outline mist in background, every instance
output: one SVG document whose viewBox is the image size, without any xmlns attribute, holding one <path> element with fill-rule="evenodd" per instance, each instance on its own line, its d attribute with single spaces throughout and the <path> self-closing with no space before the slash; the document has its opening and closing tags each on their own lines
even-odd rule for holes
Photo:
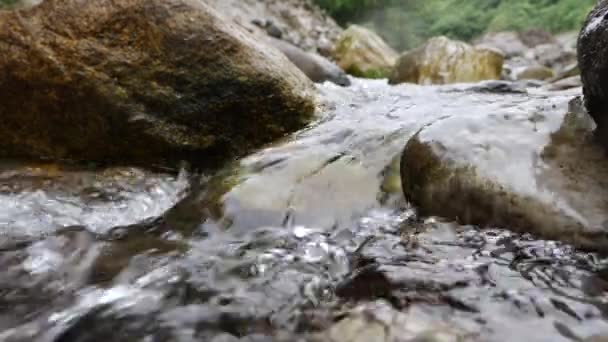
<svg viewBox="0 0 608 342">
<path fill-rule="evenodd" d="M 442 35 L 461 40 L 469 41 L 489 31 L 522 30 L 533 28 L 541 28 L 554 33 L 579 29 L 585 17 L 597 0 L 314 0 L 339 22 L 343 27 L 353 23 L 364 25 L 376 31 L 392 46 L 398 50 L 406 50 L 417 46 L 430 37 Z"/>
</svg>

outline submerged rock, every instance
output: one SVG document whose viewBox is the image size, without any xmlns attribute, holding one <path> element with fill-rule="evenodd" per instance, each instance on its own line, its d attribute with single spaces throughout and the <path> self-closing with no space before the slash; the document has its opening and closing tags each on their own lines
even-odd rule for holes
<svg viewBox="0 0 608 342">
<path fill-rule="evenodd" d="M 596 123 L 598 135 L 603 145 L 608 148 L 608 28 L 606 17 L 608 13 L 608 1 L 599 1 L 599 2 L 588 16 L 580 33 L 577 46 L 578 63 L 580 68 L 586 107 Z"/>
<path fill-rule="evenodd" d="M 500 80 L 504 58 L 502 54 L 496 50 L 480 47 L 473 47 L 463 42 L 454 41 L 444 37 L 435 37 L 422 46 L 405 53 L 398 59 L 389 81 L 393 84 L 408 82 L 427 85 L 432 84 L 442 84 L 466 82 L 475 82 L 483 80 Z"/>
<path fill-rule="evenodd" d="M 0 13 L 0 91 L 5 98 L 0 104 L 0 155 L 139 162 L 186 159 L 208 164 L 239 155 L 303 126 L 311 119 L 314 110 L 313 89 L 309 80 L 276 50 L 270 49 L 224 19 L 204 3 L 184 0 L 117 0 L 69 1 L 47 0 L 38 6 L 25 10 Z"/>
<path fill-rule="evenodd" d="M 425 215 L 438 215 L 464 223 L 486 226 L 497 226 L 540 235 L 546 238 L 567 241 L 584 248 L 608 252 L 608 228 L 606 224 L 608 217 L 608 189 L 603 181 L 608 174 L 608 165 L 601 151 L 589 142 L 590 120 L 585 120 L 585 113 L 573 102 L 569 112 L 562 96 L 555 95 L 557 101 L 538 108 L 537 112 L 485 113 L 466 113 L 437 121 L 420 130 L 407 144 L 402 157 L 401 171 L 404 194 Z"/>
<path fill-rule="evenodd" d="M 345 70 L 346 72 L 355 76 L 367 78 L 383 78 L 388 77 L 398 55 L 382 38 L 372 31 L 366 28 L 356 25 L 352 25 L 339 36 L 333 51 L 333 56 L 339 66 Z"/>
<path fill-rule="evenodd" d="M 270 44 L 285 54 L 286 57 L 314 82 L 318 83 L 328 81 L 341 86 L 346 86 L 350 85 L 350 80 L 344 71 L 332 62 L 325 58 L 315 53 L 305 51 L 289 43 L 276 39 L 269 39 Z"/>
<path fill-rule="evenodd" d="M 356 214 L 377 206 L 382 183 L 379 171 L 372 167 L 362 165 L 352 156 L 331 155 L 327 152 L 317 151 L 304 155 L 284 156 L 278 160 L 272 155 L 259 155 L 248 158 L 241 164 L 239 182 L 222 196 L 222 221 L 235 229 L 247 230 L 260 226 L 285 226 L 300 225 L 312 227 L 320 227 L 345 226 L 351 223 Z M 288 153 L 289 146 L 281 146 L 280 149 Z M 262 170 L 258 170 L 259 165 L 269 164 Z M 385 165 L 379 165 L 380 170 Z M 272 191 L 267 190 L 272 186 Z"/>
</svg>

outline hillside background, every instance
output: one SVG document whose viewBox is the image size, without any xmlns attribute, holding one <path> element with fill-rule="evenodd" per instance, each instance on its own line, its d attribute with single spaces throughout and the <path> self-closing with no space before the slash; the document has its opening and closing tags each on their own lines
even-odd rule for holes
<svg viewBox="0 0 608 342">
<path fill-rule="evenodd" d="M 443 35 L 462 40 L 470 40 L 488 31 L 521 30 L 532 28 L 542 28 L 554 33 L 578 29 L 596 0 L 314 0 L 339 22 L 343 26 L 353 23 L 361 24 L 373 29 L 386 39 L 388 43 L 398 50 L 404 50 L 417 46 L 429 37 Z"/>
</svg>

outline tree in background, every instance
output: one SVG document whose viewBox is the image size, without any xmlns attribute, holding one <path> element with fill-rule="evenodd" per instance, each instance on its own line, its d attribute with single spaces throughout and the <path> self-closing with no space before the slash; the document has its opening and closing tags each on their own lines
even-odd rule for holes
<svg viewBox="0 0 608 342">
<path fill-rule="evenodd" d="M 443 35 L 462 40 L 470 40 L 488 31 L 521 30 L 534 27 L 545 29 L 552 32 L 558 32 L 578 29 L 587 14 L 597 0 L 315 0 L 341 24 L 358 23 L 373 29 L 386 39 L 389 44 L 400 50 L 408 49 L 416 46 L 432 36 Z"/>
</svg>

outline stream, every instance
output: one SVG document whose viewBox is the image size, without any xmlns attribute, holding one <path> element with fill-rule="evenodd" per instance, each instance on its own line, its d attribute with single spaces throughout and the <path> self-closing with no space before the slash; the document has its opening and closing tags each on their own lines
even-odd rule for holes
<svg viewBox="0 0 608 342">
<path fill-rule="evenodd" d="M 320 116 L 311 126 L 209 175 L 182 169 L 153 171 L 130 167 L 100 168 L 5 160 L 0 167 L 0 341 L 82 342 L 87 341 L 345 341 L 608 341 L 608 259 L 555 241 L 510 232 L 506 227 L 483 228 L 459 225 L 437 217 L 418 217 L 399 190 L 398 156 L 409 138 L 427 124 L 469 111 L 487 111 L 499 113 L 550 113 L 567 110 L 568 102 L 577 92 L 548 92 L 518 84 L 498 82 L 444 86 L 387 85 L 385 80 L 353 80 L 353 86 L 344 89 L 332 84 L 318 85 Z"/>
</svg>

